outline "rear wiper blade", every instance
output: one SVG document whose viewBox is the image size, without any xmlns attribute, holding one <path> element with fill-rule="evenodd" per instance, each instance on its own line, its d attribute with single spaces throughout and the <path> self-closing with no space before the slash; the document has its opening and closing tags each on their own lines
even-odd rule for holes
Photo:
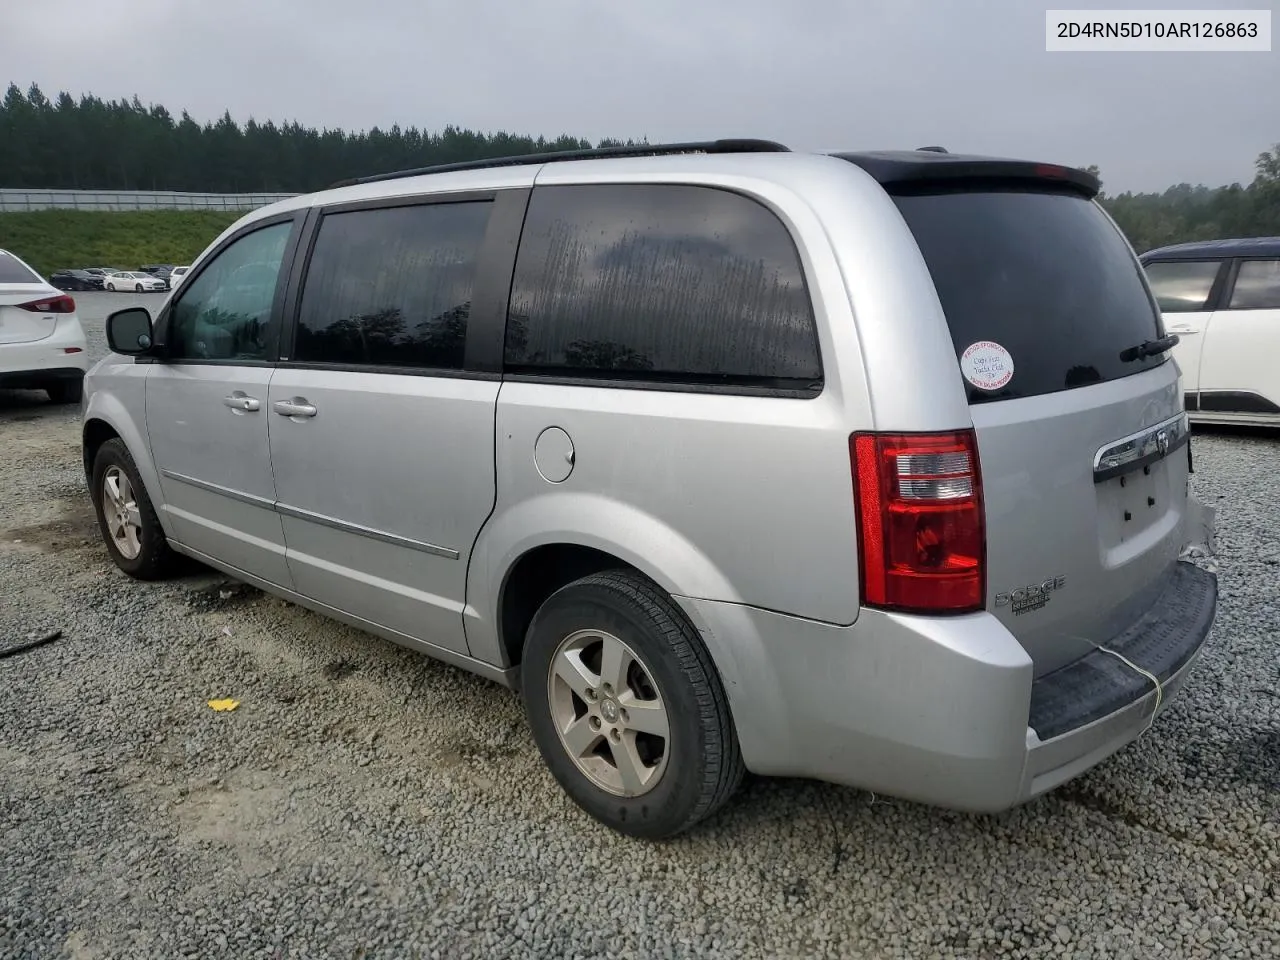
<svg viewBox="0 0 1280 960">
<path fill-rule="evenodd" d="M 1146 341 L 1135 346 L 1122 350 L 1119 356 L 1122 362 L 1129 362 L 1142 359 L 1168 351 L 1180 342 L 1179 336 L 1175 334 L 1170 334 L 1161 338 Z"/>
</svg>

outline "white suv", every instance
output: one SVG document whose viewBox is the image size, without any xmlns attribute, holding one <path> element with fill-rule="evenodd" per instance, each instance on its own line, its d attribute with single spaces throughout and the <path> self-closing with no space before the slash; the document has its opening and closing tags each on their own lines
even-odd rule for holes
<svg viewBox="0 0 1280 960">
<path fill-rule="evenodd" d="M 1191 421 L 1280 427 L 1280 322 L 1280 237 L 1258 237 L 1184 243 L 1148 251 L 1141 259 L 1169 331 L 1182 339 L 1172 353 L 1182 372 L 1186 407 Z"/>
<path fill-rule="evenodd" d="M 85 337 L 76 313 L 76 304 L 73 298 L 45 281 L 28 265 L 14 254 L 0 248 L 0 389 L 44 389 L 54 402 L 80 402 L 83 378 L 88 366 Z"/>
</svg>

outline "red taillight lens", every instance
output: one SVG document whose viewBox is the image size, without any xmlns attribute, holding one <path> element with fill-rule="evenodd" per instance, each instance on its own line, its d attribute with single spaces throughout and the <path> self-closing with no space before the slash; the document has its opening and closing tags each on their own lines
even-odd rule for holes
<svg viewBox="0 0 1280 960">
<path fill-rule="evenodd" d="M 951 433 L 919 435 L 853 434 L 849 443 L 859 524 L 862 602 L 869 606 L 918 613 L 964 613 L 982 609 L 985 604 L 985 531 L 976 437 L 971 430 Z"/>
<path fill-rule="evenodd" d="M 76 309 L 74 299 L 67 294 L 33 301 L 17 305 L 22 309 L 39 313 L 72 313 Z"/>
</svg>

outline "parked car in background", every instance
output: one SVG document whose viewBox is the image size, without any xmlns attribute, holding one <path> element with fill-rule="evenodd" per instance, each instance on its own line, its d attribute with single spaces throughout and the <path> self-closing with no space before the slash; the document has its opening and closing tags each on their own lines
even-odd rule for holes
<svg viewBox="0 0 1280 960">
<path fill-rule="evenodd" d="M 1076 777 L 1141 735 L 1185 683 L 1216 616 L 1216 576 L 1182 557 L 1184 546 L 1208 544 L 1213 514 L 1188 494 L 1189 433 L 1167 337 L 1132 248 L 1097 203 L 1097 177 L 1056 165 L 916 151 L 812 155 L 753 140 L 518 158 L 376 177 L 254 210 L 218 236 L 156 316 L 137 306 L 107 317 L 108 355 L 88 375 L 82 434 L 86 477 L 108 553 L 132 577 L 163 577 L 182 552 L 268 591 L 520 690 L 534 740 L 553 776 L 578 805 L 616 830 L 651 838 L 677 834 L 719 808 L 750 772 L 818 778 L 955 809 L 1004 810 Z"/>
<path fill-rule="evenodd" d="M 165 281 L 167 290 L 171 285 L 170 278 L 173 269 L 173 265 L 149 265 L 140 267 L 141 271 L 149 274 Z"/>
<path fill-rule="evenodd" d="M 176 288 L 191 268 L 187 265 L 182 265 L 174 267 L 169 276 L 169 280 L 171 288 Z"/>
<path fill-rule="evenodd" d="M 123 272 L 123 268 L 115 267 L 88 267 L 84 270 L 89 273 L 103 277 L 104 280 L 109 275 L 114 273 Z"/>
<path fill-rule="evenodd" d="M 1191 421 L 1280 426 L 1280 237 L 1213 240 L 1172 245 L 1149 251 L 1140 258 L 1169 330 L 1181 339 L 1172 352 L 1182 371 L 1186 408 Z"/>
<path fill-rule="evenodd" d="M 49 283 L 60 290 L 75 291 L 90 291 L 103 289 L 104 277 L 91 273 L 85 270 L 69 269 L 55 272 L 49 276 Z"/>
<path fill-rule="evenodd" d="M 163 291 L 169 288 L 166 281 L 141 271 L 133 272 L 126 272 L 122 271 L 107 275 L 104 280 L 104 286 L 107 291 L 123 291 L 132 290 L 136 292 Z"/>
<path fill-rule="evenodd" d="M 54 402 L 77 402 L 81 399 L 84 374 L 88 367 L 86 339 L 77 315 L 74 299 L 43 279 L 21 259 L 8 251 L 0 250 L 0 388 L 44 390 Z"/>
</svg>

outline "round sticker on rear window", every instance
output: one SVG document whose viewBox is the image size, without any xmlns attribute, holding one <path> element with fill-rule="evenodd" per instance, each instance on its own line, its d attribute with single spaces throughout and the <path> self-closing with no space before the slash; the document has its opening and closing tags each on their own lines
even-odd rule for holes
<svg viewBox="0 0 1280 960">
<path fill-rule="evenodd" d="M 998 343 L 992 341 L 982 340 L 974 343 L 965 349 L 960 358 L 961 370 L 966 380 L 979 389 L 991 391 L 1000 389 L 1009 383 L 1014 373 L 1014 364 L 1011 355 L 1007 349 Z"/>
</svg>

